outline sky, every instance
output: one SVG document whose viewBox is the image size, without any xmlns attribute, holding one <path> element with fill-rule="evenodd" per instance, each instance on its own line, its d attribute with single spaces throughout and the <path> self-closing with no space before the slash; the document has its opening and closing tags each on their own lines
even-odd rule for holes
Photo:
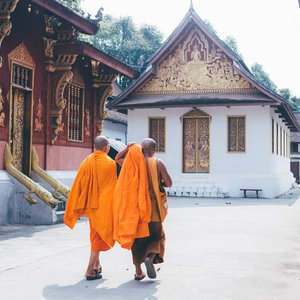
<svg viewBox="0 0 300 300">
<path fill-rule="evenodd" d="M 264 69 L 279 88 L 289 88 L 293 95 L 300 97 L 300 8 L 297 0 L 204 0 L 193 0 L 194 9 L 201 18 L 209 20 L 217 31 L 218 36 L 222 39 L 231 34 L 237 41 L 239 51 L 243 56 L 245 62 L 249 68 L 256 62 L 263 65 Z M 92 0 L 83 0 L 83 8 L 93 16 L 100 7 L 104 8 L 103 14 L 109 14 L 115 16 L 131 16 L 136 24 L 148 24 L 155 25 L 164 35 L 165 40 L 181 21 L 190 7 L 190 0 L 102 0 L 98 1 Z"/>
</svg>

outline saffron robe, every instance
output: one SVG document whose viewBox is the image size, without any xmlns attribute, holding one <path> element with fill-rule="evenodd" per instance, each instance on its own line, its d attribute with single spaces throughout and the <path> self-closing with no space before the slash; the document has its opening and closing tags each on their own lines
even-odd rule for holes
<svg viewBox="0 0 300 300">
<path fill-rule="evenodd" d="M 117 181 L 116 164 L 103 150 L 97 150 L 85 159 L 80 166 L 76 177 L 70 192 L 65 211 L 64 221 L 66 225 L 73 229 L 80 216 L 85 216 L 90 219 L 91 229 L 91 243 L 94 239 L 99 245 L 99 238 L 104 241 L 103 251 L 113 247 L 114 243 L 113 236 L 113 219 L 112 210 L 114 189 Z M 93 240 L 92 237 L 93 229 L 98 233 L 100 237 L 98 237 L 93 234 Z"/>
<path fill-rule="evenodd" d="M 137 238 L 149 236 L 149 232 L 148 223 L 150 222 L 151 212 L 151 202 L 149 192 L 148 183 L 146 162 L 140 146 L 136 145 L 132 145 L 129 149 L 122 166 L 115 191 L 113 208 L 114 224 L 114 239 L 124 248 L 131 249 L 134 239 Z"/>
<path fill-rule="evenodd" d="M 148 237 L 135 239 L 134 243 L 131 249 L 132 253 L 133 262 L 136 266 L 136 264 L 140 264 L 144 262 L 145 258 L 151 254 L 156 254 L 156 255 L 153 261 L 154 264 L 161 263 L 164 261 L 165 246 L 165 234 L 162 223 L 167 215 L 167 199 L 166 194 L 160 186 L 160 179 L 158 174 L 157 163 L 157 158 L 147 158 L 147 166 L 149 182 L 149 188 L 152 206 L 151 221 L 148 226 L 150 235 Z"/>
</svg>

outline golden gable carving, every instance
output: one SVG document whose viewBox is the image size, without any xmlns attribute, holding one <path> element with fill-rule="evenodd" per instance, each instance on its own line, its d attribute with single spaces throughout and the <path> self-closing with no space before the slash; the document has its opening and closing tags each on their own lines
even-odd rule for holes
<svg viewBox="0 0 300 300">
<path fill-rule="evenodd" d="M 247 92 L 256 90 L 252 85 L 235 72 L 232 60 L 220 49 L 215 45 L 210 44 L 204 34 L 198 29 L 194 28 L 183 42 L 178 45 L 173 54 L 170 55 L 158 65 L 156 76 L 143 86 L 138 93 L 148 94 L 167 93 L 196 93 L 219 92 Z"/>
<path fill-rule="evenodd" d="M 8 54 L 9 61 L 10 60 L 12 60 L 19 63 L 24 66 L 31 67 L 29 68 L 33 68 L 35 67 L 35 63 L 32 57 L 29 52 L 24 43 L 22 43 L 18 46 Z"/>
</svg>

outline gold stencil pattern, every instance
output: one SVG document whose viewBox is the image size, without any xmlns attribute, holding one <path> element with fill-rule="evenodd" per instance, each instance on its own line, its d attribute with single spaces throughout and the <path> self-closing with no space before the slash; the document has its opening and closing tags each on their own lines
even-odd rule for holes
<svg viewBox="0 0 300 300">
<path fill-rule="evenodd" d="M 183 116 L 183 171 L 186 173 L 209 173 L 210 163 L 210 143 L 209 131 L 210 117 L 206 114 L 200 111 L 200 112 L 197 118 L 196 114 L 199 110 L 195 110 Z M 205 114 L 207 116 L 202 116 Z"/>
<path fill-rule="evenodd" d="M 201 93 L 214 92 L 252 92 L 256 90 L 252 85 L 235 72 L 232 60 L 219 48 L 215 45 L 210 43 L 204 34 L 199 29 L 194 28 L 183 42 L 178 45 L 174 52 L 170 55 L 158 65 L 156 76 L 143 86 L 138 93 L 145 94 L 168 93 L 193 93 L 197 92 Z"/>
<path fill-rule="evenodd" d="M 155 140 L 157 144 L 157 149 L 155 149 L 159 152 L 165 152 L 165 119 L 163 118 L 150 118 L 149 121 L 149 137 Z"/>
<path fill-rule="evenodd" d="M 245 121 L 245 117 L 240 116 L 238 117 L 234 116 L 232 117 L 228 117 L 228 151 L 231 152 L 245 152 L 245 147 L 246 149 L 245 142 L 245 125 L 246 127 Z"/>
<path fill-rule="evenodd" d="M 14 89 L 13 95 L 14 99 L 14 105 L 13 132 L 13 149 L 12 153 L 13 157 L 13 165 L 20 171 L 22 171 L 23 153 L 23 141 L 24 121 L 23 123 L 24 117 L 24 92 L 21 91 L 17 89 Z"/>
</svg>

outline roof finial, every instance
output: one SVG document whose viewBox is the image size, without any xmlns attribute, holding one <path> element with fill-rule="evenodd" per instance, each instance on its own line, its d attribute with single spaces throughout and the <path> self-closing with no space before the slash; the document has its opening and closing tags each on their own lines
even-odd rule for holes
<svg viewBox="0 0 300 300">
<path fill-rule="evenodd" d="M 193 0 L 190 0 L 190 10 L 194 10 Z"/>
</svg>

